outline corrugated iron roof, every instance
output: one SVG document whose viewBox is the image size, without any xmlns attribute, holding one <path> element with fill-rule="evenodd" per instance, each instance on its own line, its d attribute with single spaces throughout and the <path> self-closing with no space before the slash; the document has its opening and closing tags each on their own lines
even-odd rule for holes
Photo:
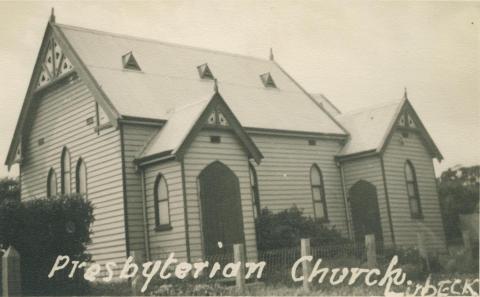
<svg viewBox="0 0 480 297">
<path fill-rule="evenodd" d="M 196 67 L 207 62 L 213 74 L 218 80 L 220 92 L 241 123 L 245 127 L 345 135 L 341 127 L 320 108 L 273 61 L 156 41 L 57 24 L 90 72 L 121 115 L 169 120 L 168 111 L 182 107 L 209 96 L 213 88 L 213 81 L 200 78 Z M 124 70 L 121 57 L 131 50 L 142 71 Z M 278 88 L 264 88 L 259 75 L 270 72 Z"/>
<path fill-rule="evenodd" d="M 338 115 L 336 118 L 350 133 L 350 139 L 337 155 L 338 156 L 344 156 L 374 150 L 379 151 L 384 143 L 386 137 L 391 129 L 393 124 L 405 101 L 403 97 L 401 100 L 397 100 L 376 106 L 370 107 L 364 109 L 353 111 Z"/>
</svg>

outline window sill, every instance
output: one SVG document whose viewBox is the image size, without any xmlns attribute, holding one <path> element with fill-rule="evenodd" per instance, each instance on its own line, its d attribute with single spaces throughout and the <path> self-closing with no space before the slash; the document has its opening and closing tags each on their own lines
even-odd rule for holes
<svg viewBox="0 0 480 297">
<path fill-rule="evenodd" d="M 162 231 L 168 231 L 173 229 L 171 225 L 170 224 L 166 224 L 164 225 L 160 225 L 155 227 L 155 231 L 159 232 Z"/>
</svg>

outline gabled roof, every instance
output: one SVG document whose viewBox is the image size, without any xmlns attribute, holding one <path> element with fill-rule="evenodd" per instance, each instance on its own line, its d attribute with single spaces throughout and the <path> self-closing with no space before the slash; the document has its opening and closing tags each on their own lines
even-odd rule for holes
<svg viewBox="0 0 480 297">
<path fill-rule="evenodd" d="M 205 63 L 214 68 L 215 76 L 219 80 L 225 100 L 245 127 L 261 129 L 312 133 L 344 137 L 348 135 L 346 130 L 273 60 L 261 59 L 133 37 L 58 24 L 51 18 L 47 26 L 21 112 L 5 163 L 10 166 L 13 162 L 15 153 L 21 142 L 22 134 L 28 123 L 29 116 L 33 109 L 32 99 L 36 94 L 35 86 L 41 71 L 41 61 L 45 55 L 48 39 L 53 36 L 62 48 L 71 63 L 75 73 L 87 84 L 95 99 L 105 112 L 113 126 L 117 126 L 119 120 L 123 118 L 137 118 L 153 120 L 166 120 L 170 117 L 168 111 L 182 107 L 209 96 L 213 82 L 199 78 L 196 66 Z M 124 69 L 122 58 L 127 52 L 135 56 L 135 60 L 141 67 L 140 72 Z M 278 88 L 273 89 L 264 87 L 258 76 L 266 72 L 270 73 Z"/>
<path fill-rule="evenodd" d="M 164 127 L 147 143 L 145 147 L 136 159 L 136 163 L 140 165 L 145 162 L 160 158 L 167 158 L 172 155 L 178 159 L 182 159 L 190 144 L 201 129 L 207 124 L 207 120 L 213 112 L 221 112 L 229 126 L 223 126 L 236 134 L 240 142 L 244 147 L 247 152 L 248 157 L 253 158 L 259 164 L 263 156 L 253 141 L 243 128 L 220 94 L 217 92 L 207 99 L 201 100 L 187 105 L 172 111 Z"/>
<path fill-rule="evenodd" d="M 344 157 L 364 153 L 379 153 L 384 151 L 387 144 L 396 127 L 400 117 L 407 109 L 409 114 L 418 125 L 418 131 L 425 142 L 432 155 L 440 161 L 443 157 L 426 129 L 410 103 L 406 97 L 404 98 L 376 106 L 346 113 L 338 115 L 336 118 L 350 133 L 350 138 L 345 145 L 337 155 L 337 157 Z"/>
<path fill-rule="evenodd" d="M 17 123 L 5 162 L 10 168 L 14 160 L 17 149 L 21 144 L 25 131 L 28 131 L 29 119 L 31 119 L 30 114 L 35 107 L 34 97 L 50 87 L 52 83 L 63 80 L 73 74 L 81 76 L 83 80 L 89 87 L 97 102 L 105 112 L 113 126 L 117 127 L 117 120 L 120 115 L 91 74 L 85 66 L 64 36 L 60 29 L 55 25 L 53 16 L 47 24 L 46 28 L 33 70 Z M 73 70 L 64 75 L 59 75 L 50 81 L 50 84 L 38 84 L 39 80 L 45 69 L 42 62 L 50 49 L 50 42 L 52 38 L 58 43 Z"/>
<path fill-rule="evenodd" d="M 210 95 L 213 82 L 199 78 L 197 66 L 206 63 L 213 72 L 221 87 L 223 97 L 245 128 L 246 127 L 340 135 L 347 134 L 338 123 L 315 103 L 274 61 L 173 44 L 145 39 L 56 24 L 103 90 L 122 116 L 162 119 L 168 119 L 168 110 L 175 109 L 189 104 Z M 122 66 L 121 56 L 130 50 L 133 54 L 143 71 L 125 71 Z M 266 88 L 258 76 L 268 71 L 278 88 Z"/>
</svg>

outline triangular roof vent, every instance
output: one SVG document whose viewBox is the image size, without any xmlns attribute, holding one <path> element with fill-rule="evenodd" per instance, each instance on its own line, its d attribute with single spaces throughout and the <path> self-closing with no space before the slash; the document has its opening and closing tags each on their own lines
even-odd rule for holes
<svg viewBox="0 0 480 297">
<path fill-rule="evenodd" d="M 274 88 L 276 88 L 276 85 L 270 73 L 268 71 L 267 73 L 261 74 L 260 77 L 265 87 Z"/>
<path fill-rule="evenodd" d="M 124 69 L 135 70 L 141 71 L 141 69 L 138 64 L 132 52 L 130 50 L 130 52 L 122 56 L 122 60 Z"/>
<path fill-rule="evenodd" d="M 207 63 L 197 66 L 198 71 L 200 76 L 200 78 L 205 79 L 214 79 L 214 77 Z"/>
</svg>

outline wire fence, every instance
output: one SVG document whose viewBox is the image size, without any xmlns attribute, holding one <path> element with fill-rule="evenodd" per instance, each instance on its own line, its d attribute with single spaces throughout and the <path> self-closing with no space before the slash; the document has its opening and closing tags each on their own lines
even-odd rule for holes
<svg viewBox="0 0 480 297">
<path fill-rule="evenodd" d="M 367 252 L 367 248 L 364 242 L 346 242 L 348 243 L 336 244 L 314 245 L 310 246 L 310 254 L 313 258 L 312 267 L 317 260 L 321 259 L 320 268 L 326 267 L 330 268 L 343 267 L 365 267 L 368 265 Z M 298 265 L 298 271 L 292 271 L 293 264 L 302 257 L 299 241 L 298 246 L 257 251 L 257 262 L 264 261 L 266 264 L 264 268 L 262 280 L 267 282 L 271 281 L 276 282 L 288 283 L 292 282 L 292 272 L 300 276 L 302 265 Z M 419 263 L 422 261 L 420 256 L 418 244 L 414 242 L 410 245 L 394 246 L 377 240 L 375 250 L 376 262 L 379 268 L 385 268 L 391 260 L 394 255 L 398 256 L 399 263 Z M 218 262 L 222 267 L 229 263 L 235 262 L 233 253 L 224 252 L 226 253 L 206 256 L 204 259 L 212 263 Z M 246 261 L 252 261 L 250 258 Z"/>
</svg>

